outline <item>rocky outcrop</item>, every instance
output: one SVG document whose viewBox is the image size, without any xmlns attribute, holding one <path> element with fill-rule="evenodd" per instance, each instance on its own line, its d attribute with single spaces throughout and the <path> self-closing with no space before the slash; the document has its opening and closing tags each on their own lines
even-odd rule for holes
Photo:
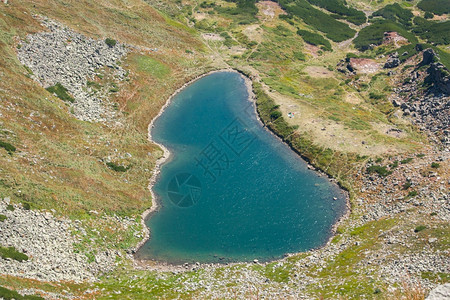
<svg viewBox="0 0 450 300">
<path fill-rule="evenodd" d="M 424 81 L 430 88 L 433 92 L 442 93 L 448 95 L 450 94 L 450 74 L 443 64 L 439 62 L 439 56 L 433 49 L 429 48 L 424 50 L 422 55 L 423 55 L 422 61 L 420 62 L 419 66 L 423 66 L 428 65 L 427 71 L 427 75 Z"/>
<path fill-rule="evenodd" d="M 342 60 L 337 64 L 337 68 L 336 69 L 340 72 L 347 75 L 355 75 L 356 73 L 355 69 L 351 66 L 350 61 L 350 59 L 345 59 L 347 60 Z"/>
<path fill-rule="evenodd" d="M 101 92 L 97 92 L 87 85 L 88 78 L 92 78 L 101 68 L 108 67 L 112 69 L 116 77 L 121 80 L 126 77 L 127 72 L 116 63 L 128 52 L 127 47 L 119 43 L 107 45 L 104 40 L 95 40 L 75 32 L 52 20 L 42 19 L 42 25 L 48 28 L 47 32 L 28 35 L 25 41 L 21 42 L 18 51 L 18 59 L 34 73 L 30 76 L 46 88 L 59 83 L 63 85 L 76 101 L 72 104 L 72 110 L 76 117 L 82 120 L 103 122 L 115 119 L 116 113 L 108 103 L 108 90 Z"/>
<path fill-rule="evenodd" d="M 450 99 L 449 95 L 450 91 L 450 78 L 448 72 L 442 64 L 438 62 L 438 57 L 432 49 L 425 49 L 423 53 L 422 61 L 411 71 L 401 78 L 402 82 L 399 83 L 399 87 L 394 89 L 394 93 L 390 99 L 395 107 L 400 107 L 404 115 L 410 117 L 414 123 L 418 125 L 423 131 L 428 133 L 436 142 L 440 142 L 447 146 L 450 146 Z M 424 82 L 429 87 L 425 90 L 422 88 Z M 422 67 L 428 65 L 428 67 L 425 72 Z"/>
<path fill-rule="evenodd" d="M 422 61 L 421 61 L 420 65 L 427 65 L 433 62 L 434 62 L 437 57 L 437 56 L 433 49 L 429 48 L 425 50 L 424 50 L 422 55 L 423 57 Z"/>
<path fill-rule="evenodd" d="M 396 44 L 394 45 L 398 46 L 398 44 L 407 44 L 408 42 L 408 40 L 400 35 L 396 32 L 384 32 L 383 40 L 383 44 Z"/>
<path fill-rule="evenodd" d="M 401 61 L 400 61 L 398 52 L 396 52 L 389 55 L 389 56 L 385 64 L 384 63 L 384 68 L 394 68 L 400 65 Z"/>
<path fill-rule="evenodd" d="M 438 286 L 430 292 L 429 296 L 425 299 L 428 300 L 441 300 L 450 299 L 450 283 L 445 283 L 447 284 L 440 285 Z"/>
<path fill-rule="evenodd" d="M 449 95 L 450 93 L 450 75 L 443 64 L 439 63 L 431 63 L 427 71 L 428 76 L 425 79 L 425 83 L 426 83 L 432 86 L 438 92 L 445 93 L 443 94 Z"/>
</svg>

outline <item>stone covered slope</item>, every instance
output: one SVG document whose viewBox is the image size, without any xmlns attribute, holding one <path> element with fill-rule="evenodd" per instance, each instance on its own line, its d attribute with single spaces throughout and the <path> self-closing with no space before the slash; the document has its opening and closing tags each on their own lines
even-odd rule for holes
<svg viewBox="0 0 450 300">
<path fill-rule="evenodd" d="M 63 85 L 75 99 L 72 110 L 76 117 L 85 121 L 98 121 L 103 122 L 112 120 L 117 113 L 108 105 L 108 90 L 96 94 L 87 84 L 87 80 L 94 77 L 101 68 L 107 67 L 112 68 L 117 79 L 122 81 L 126 76 L 126 71 L 118 65 L 119 60 L 128 52 L 127 47 L 118 43 L 113 46 L 107 45 L 104 40 L 95 40 L 79 34 L 56 22 L 48 19 L 42 19 L 42 24 L 48 31 L 28 35 L 25 42 L 20 42 L 18 49 L 18 57 L 21 63 L 28 67 L 33 72 L 32 77 L 46 88 L 59 83 Z"/>
<path fill-rule="evenodd" d="M 88 263 L 85 254 L 76 252 L 73 245 L 78 242 L 78 237 L 71 234 L 72 229 L 81 236 L 83 231 L 77 224 L 66 218 L 55 218 L 52 213 L 34 210 L 28 210 L 16 205 L 14 210 L 6 209 L 10 199 L 6 198 L 5 201 L 0 201 L 0 214 L 5 215 L 6 219 L 0 223 L 0 245 L 4 247 L 13 247 L 30 258 L 26 261 L 20 262 L 16 260 L 0 258 L 0 273 L 14 276 L 47 281 L 70 281 L 79 282 L 95 280 L 97 273 L 107 271 L 114 267 L 115 257 L 114 251 L 98 252 L 94 262 Z"/>
</svg>

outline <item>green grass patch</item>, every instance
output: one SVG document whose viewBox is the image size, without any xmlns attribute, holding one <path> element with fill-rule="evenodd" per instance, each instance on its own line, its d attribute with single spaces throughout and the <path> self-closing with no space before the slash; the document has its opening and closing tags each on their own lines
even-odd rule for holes
<svg viewBox="0 0 450 300">
<path fill-rule="evenodd" d="M 7 219 L 7 216 L 2 214 L 0 214 L 0 222 L 2 222 Z"/>
<path fill-rule="evenodd" d="M 4 287 L 0 287 L 0 298 L 6 300 L 45 300 L 42 297 L 33 295 L 27 295 L 23 296 L 18 293 L 18 292 L 11 290 L 8 289 Z"/>
<path fill-rule="evenodd" d="M 73 103 L 75 101 L 73 97 L 72 97 L 68 94 L 68 90 L 60 83 L 57 83 L 56 85 L 46 88 L 46 90 L 55 95 L 62 100 L 65 101 Z"/>
<path fill-rule="evenodd" d="M 4 259 L 5 259 L 9 258 L 20 262 L 25 261 L 29 259 L 28 256 L 22 253 L 17 251 L 14 247 L 1 247 L 0 245 L 0 256 Z"/>
<path fill-rule="evenodd" d="M 8 204 L 10 205 L 7 205 L 6 209 L 10 211 L 14 211 L 15 209 L 13 205 L 12 204 Z"/>
<path fill-rule="evenodd" d="M 164 78 L 170 73 L 170 69 L 167 66 L 160 62 L 154 59 L 147 56 L 139 55 L 135 55 L 133 59 L 137 66 L 139 71 L 146 73 L 159 79 L 163 79 Z"/>
<path fill-rule="evenodd" d="M 433 282 L 438 282 L 441 284 L 450 282 L 450 274 L 448 273 L 443 273 L 439 272 L 437 273 L 427 272 L 423 272 L 422 271 L 421 276 L 423 279 L 427 279 Z"/>
<path fill-rule="evenodd" d="M 271 263 L 266 266 L 263 273 L 265 277 L 273 281 L 281 283 L 286 283 L 290 280 L 291 269 L 288 265 L 278 266 L 277 267 L 277 263 Z"/>
<path fill-rule="evenodd" d="M 0 148 L 3 148 L 9 153 L 7 154 L 11 155 L 16 151 L 16 147 L 11 144 L 6 142 L 0 141 Z"/>
</svg>

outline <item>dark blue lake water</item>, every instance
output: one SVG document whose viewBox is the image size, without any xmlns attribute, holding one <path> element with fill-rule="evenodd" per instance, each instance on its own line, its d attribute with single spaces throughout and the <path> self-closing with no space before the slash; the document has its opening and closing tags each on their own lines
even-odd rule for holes
<svg viewBox="0 0 450 300">
<path fill-rule="evenodd" d="M 247 88 L 241 75 L 231 72 L 212 73 L 196 81 L 177 94 L 170 105 L 155 122 L 152 131 L 153 139 L 169 148 L 172 154 L 170 161 L 163 165 L 160 175 L 153 188 L 162 207 L 146 221 L 152 235 L 136 255 L 142 259 L 151 259 L 173 263 L 196 262 L 204 263 L 260 260 L 264 261 L 281 258 L 284 254 L 308 250 L 323 245 L 330 236 L 332 226 L 346 210 L 345 194 L 325 177 L 319 177 L 317 173 L 308 169 L 306 163 L 286 145 L 266 130 L 258 120 L 254 108 L 254 104 L 249 101 Z"/>
</svg>

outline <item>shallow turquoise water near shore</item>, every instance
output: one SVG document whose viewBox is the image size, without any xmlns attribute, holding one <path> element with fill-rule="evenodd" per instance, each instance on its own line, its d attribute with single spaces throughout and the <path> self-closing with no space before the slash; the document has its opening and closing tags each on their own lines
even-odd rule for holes
<svg viewBox="0 0 450 300">
<path fill-rule="evenodd" d="M 308 250 L 323 245 L 330 236 L 332 226 L 346 210 L 345 193 L 325 177 L 321 177 L 315 172 L 308 169 L 306 163 L 286 145 L 264 128 L 257 118 L 253 104 L 249 100 L 244 80 L 239 74 L 231 72 L 219 72 L 204 77 L 191 84 L 175 96 L 171 104 L 155 122 L 152 131 L 153 139 L 170 149 L 172 158 L 162 167 L 160 175 L 153 189 L 159 199 L 161 206 L 146 222 L 150 229 L 151 237 L 138 251 L 137 256 L 142 259 L 152 259 L 171 263 L 198 262 L 204 263 L 260 260 L 264 261 L 281 258 L 284 254 Z"/>
</svg>

